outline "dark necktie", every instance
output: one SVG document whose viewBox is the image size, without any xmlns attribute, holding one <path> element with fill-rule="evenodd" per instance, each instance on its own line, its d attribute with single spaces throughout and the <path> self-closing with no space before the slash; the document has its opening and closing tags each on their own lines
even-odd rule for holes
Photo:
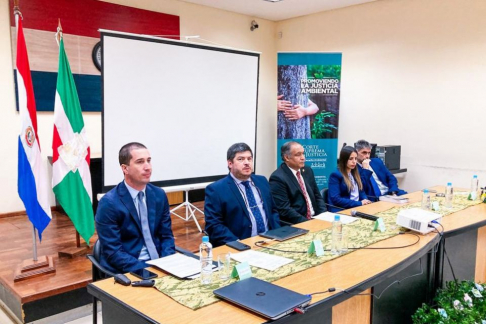
<svg viewBox="0 0 486 324">
<path fill-rule="evenodd" d="M 265 232 L 265 227 L 262 214 L 256 202 L 256 200 L 252 190 L 250 186 L 250 182 L 248 181 L 243 181 L 242 183 L 245 187 L 246 196 L 248 201 L 248 207 L 250 208 L 251 212 L 254 216 L 257 227 L 257 233 L 261 233 Z"/>
<path fill-rule="evenodd" d="M 300 171 L 299 171 L 295 174 L 297 174 L 297 178 L 302 192 L 304 196 L 305 202 L 306 200 L 307 211 L 306 215 L 307 219 L 310 219 L 311 217 L 311 210 L 309 202 L 307 198 L 307 196 L 306 189 L 301 176 Z"/>
<path fill-rule="evenodd" d="M 147 249 L 150 256 L 151 260 L 158 259 L 159 257 L 158 253 L 155 246 L 151 235 L 149 226 L 148 221 L 148 215 L 146 206 L 143 202 L 144 192 L 140 191 L 138 194 L 138 198 L 139 216 L 141 223 L 143 236 L 145 243 Z"/>
</svg>

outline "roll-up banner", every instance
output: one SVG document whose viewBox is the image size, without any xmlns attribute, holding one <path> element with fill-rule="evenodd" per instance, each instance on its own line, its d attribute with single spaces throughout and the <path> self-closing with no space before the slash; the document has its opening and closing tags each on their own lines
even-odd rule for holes
<svg viewBox="0 0 486 324">
<path fill-rule="evenodd" d="M 277 133 L 278 144 L 277 157 L 277 168 L 282 162 L 279 149 L 285 142 L 292 141 L 298 142 L 305 148 L 306 164 L 313 169 L 319 189 L 327 188 L 329 175 L 337 168 L 338 125 L 341 82 L 341 71 L 342 53 L 306 53 L 290 52 L 288 53 L 278 53 L 278 103 L 277 108 L 278 112 Z"/>
</svg>

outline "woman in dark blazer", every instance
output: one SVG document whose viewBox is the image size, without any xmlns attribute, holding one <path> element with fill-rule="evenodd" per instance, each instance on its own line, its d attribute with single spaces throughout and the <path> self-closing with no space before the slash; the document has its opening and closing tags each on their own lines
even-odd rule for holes
<svg viewBox="0 0 486 324">
<path fill-rule="evenodd" d="M 352 146 L 346 146 L 342 148 L 339 156 L 338 169 L 330 175 L 328 189 L 328 203 L 330 204 L 329 209 L 330 212 L 336 212 L 341 210 L 364 205 L 372 203 L 368 200 L 364 191 L 359 171 L 357 167 L 357 152 Z"/>
</svg>

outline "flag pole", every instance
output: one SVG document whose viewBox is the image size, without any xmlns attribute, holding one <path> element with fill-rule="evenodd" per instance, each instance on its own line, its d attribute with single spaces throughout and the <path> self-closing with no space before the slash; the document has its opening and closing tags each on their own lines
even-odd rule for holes
<svg viewBox="0 0 486 324">
<path fill-rule="evenodd" d="M 37 252 L 37 230 L 33 222 L 32 226 L 33 248 L 33 260 L 24 260 L 17 268 L 14 274 L 14 282 L 24 280 L 46 274 L 56 272 L 56 271 L 52 257 L 45 256 L 41 256 L 41 260 L 38 259 Z M 19 0 L 14 0 L 14 9 L 13 7 L 17 36 L 17 59 L 16 63 L 17 67 L 17 73 L 19 73 L 19 61 L 18 57 L 19 47 L 19 24 L 21 25 L 22 14 L 19 8 Z M 28 60 L 25 48 L 25 56 L 27 63 L 27 71 L 29 75 L 28 78 L 30 81 L 30 69 L 28 66 Z M 20 28 L 22 36 L 22 45 L 25 47 L 25 40 L 23 36 L 23 29 Z M 19 188 L 19 194 L 25 205 L 25 203 Z M 28 211 L 28 207 L 26 205 L 26 212 Z M 36 136 L 37 134 L 32 135 Z"/>
<path fill-rule="evenodd" d="M 59 47 L 62 36 L 63 30 L 62 31 L 62 26 L 60 20 L 60 18 L 58 18 L 58 27 L 56 35 L 56 39 Z M 80 234 L 76 229 L 76 246 L 77 248 L 81 248 Z M 60 255 L 62 256 L 66 256 L 73 257 L 74 254 L 70 251 L 71 252 L 60 251 Z M 86 251 L 85 250 L 83 247 L 82 252 Z M 80 253 L 79 250 L 76 250 L 77 253 Z"/>
<path fill-rule="evenodd" d="M 59 257 L 66 257 L 73 258 L 77 256 L 81 255 L 87 252 L 87 247 L 82 247 L 81 244 L 81 238 L 79 233 L 77 229 L 76 230 L 76 247 L 74 248 L 68 248 L 64 250 L 58 252 Z M 60 18 L 58 18 L 58 26 L 57 31 L 55 35 L 58 46 L 60 46 L 61 40 L 63 37 L 63 31 L 62 26 L 60 20 Z M 85 242 L 88 244 L 89 246 L 89 242 Z"/>
<path fill-rule="evenodd" d="M 17 32 L 18 34 L 18 20 L 22 17 L 21 13 L 19 9 L 19 0 L 14 0 L 14 6 L 13 11 L 14 9 L 15 23 Z M 37 254 L 37 246 L 36 237 L 37 233 L 34 225 L 32 225 L 33 243 L 33 261 L 38 261 Z"/>
<path fill-rule="evenodd" d="M 60 20 L 60 18 L 58 18 L 58 26 L 56 34 L 55 33 L 57 44 L 58 42 L 58 46 L 60 46 L 60 42 L 62 38 L 62 28 Z"/>
<path fill-rule="evenodd" d="M 38 261 L 37 254 L 37 245 L 36 240 L 37 232 L 35 228 L 35 226 L 33 226 L 33 232 L 32 230 L 33 238 L 33 261 Z"/>
</svg>

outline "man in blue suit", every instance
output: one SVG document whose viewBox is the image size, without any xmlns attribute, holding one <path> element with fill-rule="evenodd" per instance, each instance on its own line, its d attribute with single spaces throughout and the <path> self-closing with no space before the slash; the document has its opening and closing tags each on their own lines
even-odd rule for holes
<svg viewBox="0 0 486 324">
<path fill-rule="evenodd" d="M 204 209 L 206 226 L 205 228 L 213 245 L 218 246 L 229 242 L 254 236 L 266 231 L 280 227 L 279 222 L 279 216 L 271 195 L 269 184 L 265 177 L 252 174 L 253 168 L 253 157 L 251 148 L 246 143 L 236 143 L 229 148 L 227 154 L 227 161 L 229 172 L 228 176 L 213 183 L 205 189 L 205 205 Z"/>
<path fill-rule="evenodd" d="M 100 200 L 95 218 L 97 231 L 101 245 L 101 265 L 111 272 L 118 273 L 123 273 L 147 267 L 145 261 L 169 255 L 175 253 L 174 239 L 171 227 L 171 221 L 167 196 L 163 190 L 149 183 L 152 170 L 150 153 L 143 144 L 133 142 L 125 145 L 119 151 L 119 162 L 124 175 L 124 180 L 111 190 Z"/>
<path fill-rule="evenodd" d="M 396 178 L 386 167 L 381 159 L 375 158 L 370 159 L 371 149 L 371 144 L 364 140 L 360 140 L 354 144 L 358 154 L 358 165 L 363 183 L 364 191 L 371 200 L 375 201 L 379 200 L 379 196 L 384 195 L 402 195 L 407 194 L 407 192 L 398 188 L 398 183 Z"/>
</svg>

